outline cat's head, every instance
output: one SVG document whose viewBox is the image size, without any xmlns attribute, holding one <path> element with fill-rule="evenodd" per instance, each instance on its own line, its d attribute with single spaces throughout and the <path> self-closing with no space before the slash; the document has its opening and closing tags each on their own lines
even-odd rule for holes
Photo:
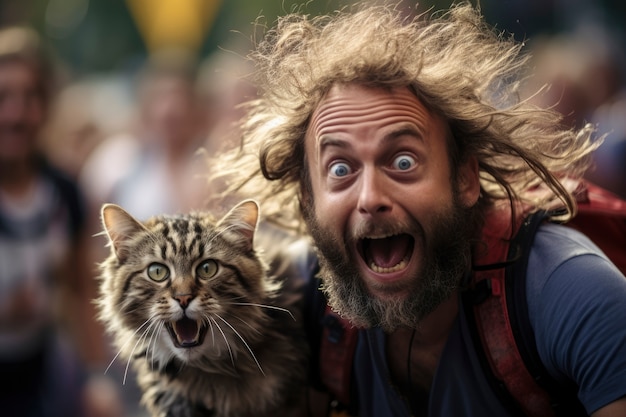
<svg viewBox="0 0 626 417">
<path fill-rule="evenodd" d="M 118 346 L 126 356 L 156 355 L 156 362 L 167 362 L 169 354 L 185 361 L 229 355 L 259 335 L 253 330 L 266 316 L 261 305 L 269 294 L 276 290 L 276 283 L 267 278 L 265 265 L 255 252 L 253 241 L 259 218 L 259 207 L 254 201 L 247 200 L 240 203 L 217 222 L 209 213 L 194 213 L 178 216 L 156 216 L 145 222 L 138 221 L 118 205 L 104 204 L 101 213 L 103 225 L 112 251 L 101 267 L 101 293 L 99 298 L 100 318 L 115 335 Z"/>
</svg>

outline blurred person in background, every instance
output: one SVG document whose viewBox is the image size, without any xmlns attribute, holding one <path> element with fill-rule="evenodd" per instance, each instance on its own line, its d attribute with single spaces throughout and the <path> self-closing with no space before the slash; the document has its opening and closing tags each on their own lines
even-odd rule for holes
<svg viewBox="0 0 626 417">
<path fill-rule="evenodd" d="M 102 338 L 95 321 L 91 304 L 95 287 L 86 278 L 80 249 L 85 217 L 82 195 L 76 183 L 67 175 L 51 165 L 39 149 L 39 137 L 47 117 L 55 80 L 52 62 L 37 33 L 23 26 L 0 29 L 0 370 L 0 413 L 4 416 L 60 416 L 117 416 L 121 414 L 115 391 L 100 377 L 89 379 L 89 367 L 98 361 Z"/>
<path fill-rule="evenodd" d="M 203 208 L 207 197 L 205 176 L 201 176 L 207 160 L 196 153 L 204 144 L 196 85 L 197 63 L 193 56 L 181 50 L 164 50 L 151 56 L 139 70 L 134 80 L 136 85 L 134 101 L 131 105 L 134 113 L 129 117 L 127 126 L 102 139 L 83 164 L 79 176 L 79 182 L 87 197 L 88 205 L 88 228 L 92 236 L 101 232 L 100 207 L 105 203 L 117 203 L 138 219 L 144 220 L 156 214 L 185 212 L 190 210 Z M 127 362 L 116 359 L 117 352 L 112 350 L 112 344 L 108 343 L 109 350 L 107 356 L 111 364 L 107 372 L 122 394 L 128 410 L 136 414 L 144 412 L 139 405 L 140 393 L 132 370 L 127 369 Z M 89 241 L 89 258 L 92 266 L 102 262 L 108 253 L 105 240 L 98 236 Z M 96 274 L 92 273 L 91 280 L 95 281 Z"/>
<path fill-rule="evenodd" d="M 80 177 L 82 188 L 89 192 L 89 197 L 97 209 L 104 201 L 119 204 L 136 217 L 144 220 L 155 214 L 185 211 L 200 206 L 205 195 L 201 188 L 204 183 L 196 176 L 202 172 L 199 165 L 204 160 L 195 154 L 203 144 L 195 83 L 197 68 L 195 59 L 184 51 L 176 50 L 166 50 L 154 54 L 139 72 L 137 84 L 136 110 L 137 116 L 128 129 L 107 138 L 95 149 L 84 165 Z"/>
<path fill-rule="evenodd" d="M 132 109 L 130 103 L 130 95 L 127 81 L 116 73 L 83 76 L 79 78 L 73 78 L 64 83 L 50 104 L 50 109 L 47 122 L 40 139 L 41 146 L 51 163 L 60 168 L 74 178 L 78 177 L 83 165 L 93 150 L 100 144 L 103 139 L 120 131 L 126 127 Z"/>
<path fill-rule="evenodd" d="M 250 82 L 249 77 L 253 70 L 251 63 L 242 56 L 232 50 L 222 49 L 211 54 L 204 59 L 199 66 L 197 81 L 197 89 L 200 114 L 200 130 L 203 139 L 202 148 L 203 154 L 214 157 L 238 145 L 241 132 L 239 122 L 245 113 L 242 104 L 256 96 L 257 92 L 256 87 Z M 238 197 L 231 198 L 225 198 L 222 192 L 226 184 L 221 180 L 208 181 L 206 186 L 204 203 L 206 207 L 225 209 L 234 206 Z M 211 172 L 211 166 L 206 166 L 203 172 Z"/>
<path fill-rule="evenodd" d="M 552 35 L 537 36 L 531 43 L 532 71 L 527 85 L 528 91 L 536 91 L 543 86 L 543 91 L 529 98 L 541 107 L 552 107 L 564 116 L 563 123 L 572 128 L 579 128 L 588 123 L 592 123 L 609 132 L 604 142 L 594 154 L 595 167 L 586 174 L 587 178 L 626 199 L 626 123 L 624 117 L 626 113 L 626 92 L 623 75 L 624 52 L 616 36 L 612 36 L 608 29 L 588 23 L 574 30 Z"/>
</svg>

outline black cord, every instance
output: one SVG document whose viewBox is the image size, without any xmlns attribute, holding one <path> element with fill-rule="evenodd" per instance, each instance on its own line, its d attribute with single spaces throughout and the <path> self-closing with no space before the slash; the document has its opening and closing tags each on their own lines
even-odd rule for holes
<svg viewBox="0 0 626 417">
<path fill-rule="evenodd" d="M 413 387 L 412 376 L 411 367 L 412 369 L 411 363 L 411 359 L 412 347 L 416 333 L 416 329 L 413 329 L 410 339 L 408 347 L 407 362 L 407 373 L 408 395 L 409 407 L 411 410 L 412 415 L 414 406 L 413 401 Z"/>
<path fill-rule="evenodd" d="M 305 392 L 305 397 L 307 413 L 307 417 L 313 417 L 312 410 L 311 400 L 310 395 L 310 387 L 306 387 Z"/>
</svg>

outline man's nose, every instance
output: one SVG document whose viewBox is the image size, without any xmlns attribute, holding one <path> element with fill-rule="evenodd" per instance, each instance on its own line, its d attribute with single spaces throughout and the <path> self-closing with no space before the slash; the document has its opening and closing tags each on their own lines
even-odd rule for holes
<svg viewBox="0 0 626 417">
<path fill-rule="evenodd" d="M 392 203 L 389 194 L 389 188 L 386 182 L 383 174 L 374 169 L 364 169 L 360 181 L 360 185 L 358 203 L 357 207 L 360 213 L 364 214 L 375 215 L 391 211 Z"/>
</svg>

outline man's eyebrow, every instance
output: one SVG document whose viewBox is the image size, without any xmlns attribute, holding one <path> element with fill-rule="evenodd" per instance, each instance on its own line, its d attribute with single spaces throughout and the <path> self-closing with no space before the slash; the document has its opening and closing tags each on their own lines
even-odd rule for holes
<svg viewBox="0 0 626 417">
<path fill-rule="evenodd" d="M 420 129 L 418 129 L 415 125 L 411 124 L 405 124 L 401 126 L 386 134 L 383 138 L 383 142 L 387 142 L 392 141 L 400 137 L 405 136 L 410 136 L 421 141 L 424 141 L 424 137 Z"/>
<path fill-rule="evenodd" d="M 420 141 L 424 140 L 423 134 L 418 127 L 412 124 L 403 124 L 385 135 L 382 139 L 383 144 L 404 136 L 410 136 Z M 330 147 L 335 147 L 343 149 L 351 148 L 349 141 L 329 135 L 322 135 L 318 141 L 318 148 L 321 152 Z"/>
<path fill-rule="evenodd" d="M 331 136 L 325 135 L 320 137 L 318 143 L 319 144 L 318 148 L 322 151 L 329 147 L 336 147 L 345 149 L 351 147 L 347 141 Z"/>
</svg>

